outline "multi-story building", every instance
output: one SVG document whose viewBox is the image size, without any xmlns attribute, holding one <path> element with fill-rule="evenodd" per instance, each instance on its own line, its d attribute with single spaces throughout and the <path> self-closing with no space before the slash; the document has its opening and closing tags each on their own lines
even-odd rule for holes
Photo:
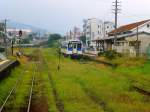
<svg viewBox="0 0 150 112">
<path fill-rule="evenodd" d="M 104 38 L 105 39 L 96 40 L 97 45 L 102 45 L 105 51 L 114 50 L 120 53 L 127 54 L 132 55 L 130 56 L 143 55 L 150 54 L 150 18 L 149 20 L 145 20 L 129 24 L 118 27 L 116 30 L 112 30 L 112 31 L 108 33 L 108 37 Z M 114 45 L 115 35 L 117 35 L 117 45 Z"/>
<path fill-rule="evenodd" d="M 66 40 L 73 39 L 78 39 L 78 41 L 83 34 L 81 30 L 79 28 L 75 27 L 74 27 L 72 31 L 71 29 L 68 33 L 67 31 L 65 38 L 66 36 Z"/>
<path fill-rule="evenodd" d="M 25 37 L 33 32 L 31 31 L 33 30 L 27 29 L 23 29 L 11 28 L 7 28 L 7 32 L 10 37 L 14 36 L 18 36 L 19 34 L 20 29 L 21 30 L 23 35 L 23 37 Z"/>
<path fill-rule="evenodd" d="M 103 21 L 96 18 L 92 18 L 90 19 L 84 20 L 83 30 L 84 34 L 86 37 L 86 44 L 87 46 L 91 46 L 95 47 L 96 45 L 95 40 L 103 39 L 104 38 L 108 36 L 108 32 L 112 31 L 114 28 L 114 24 L 111 22 L 103 22 Z"/>
<path fill-rule="evenodd" d="M 83 32 L 79 29 L 81 28 L 75 27 L 74 26 L 73 33 L 73 37 L 76 39 L 80 39 L 80 38 L 83 34 Z"/>
<path fill-rule="evenodd" d="M 103 22 L 102 21 L 95 18 L 91 18 L 91 19 L 84 20 L 84 23 L 83 28 L 84 34 L 86 37 L 86 45 L 89 46 L 93 45 L 92 41 L 98 39 L 98 38 L 102 38 L 103 36 L 102 37 L 103 33 L 102 29 L 103 25 Z"/>
<path fill-rule="evenodd" d="M 114 30 L 114 23 L 112 22 L 106 21 L 105 23 L 104 21 L 104 26 L 103 27 L 104 33 L 103 37 L 108 37 L 109 32 L 113 30 Z"/>
</svg>

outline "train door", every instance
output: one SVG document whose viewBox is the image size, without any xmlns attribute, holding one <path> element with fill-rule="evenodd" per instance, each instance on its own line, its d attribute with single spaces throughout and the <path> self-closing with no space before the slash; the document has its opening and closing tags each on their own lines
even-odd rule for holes
<svg viewBox="0 0 150 112">
<path fill-rule="evenodd" d="M 75 42 L 73 45 L 73 54 L 76 54 L 77 52 L 77 44 Z"/>
</svg>

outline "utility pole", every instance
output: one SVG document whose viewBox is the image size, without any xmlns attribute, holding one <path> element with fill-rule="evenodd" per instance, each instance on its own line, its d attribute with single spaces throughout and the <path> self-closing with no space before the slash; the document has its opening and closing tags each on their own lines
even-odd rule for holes
<svg viewBox="0 0 150 112">
<path fill-rule="evenodd" d="M 104 23 L 104 27 L 103 31 L 104 29 L 103 34 L 104 32 L 103 37 L 104 35 L 103 39 L 104 38 L 106 37 L 105 32 L 106 34 L 106 29 L 105 20 Z M 104 40 L 103 51 L 105 51 L 105 38 Z"/>
<path fill-rule="evenodd" d="M 138 32 L 139 34 L 139 29 L 137 25 L 137 34 L 136 47 L 136 53 L 138 54 L 136 54 L 138 58 L 139 54 L 139 43 L 140 45 L 139 40 L 139 36 Z"/>
<path fill-rule="evenodd" d="M 13 51 L 14 47 L 13 44 L 14 46 L 14 42 L 12 38 L 12 44 L 11 42 L 12 47 L 11 45 L 12 57 L 14 53 L 14 49 Z"/>
<path fill-rule="evenodd" d="M 23 33 L 21 29 L 18 33 L 19 33 L 19 52 L 22 52 L 21 47 L 21 38 Z"/>
<path fill-rule="evenodd" d="M 5 54 L 7 57 L 7 19 L 5 19 L 4 22 L 4 34 L 5 34 L 4 38 L 4 42 L 5 46 L 4 44 L 5 48 Z"/>
<path fill-rule="evenodd" d="M 70 39 L 72 39 L 72 31 L 70 29 Z"/>
<path fill-rule="evenodd" d="M 74 32 L 73 30 L 74 35 L 73 33 L 73 39 L 75 39 L 76 35 L 76 28 L 74 26 Z"/>
<path fill-rule="evenodd" d="M 90 20 L 90 39 L 88 45 L 89 48 L 90 46 L 93 38 L 92 33 L 92 20 Z"/>
<path fill-rule="evenodd" d="M 77 27 L 75 25 L 74 30 L 74 39 L 76 39 L 77 33 Z"/>
<path fill-rule="evenodd" d="M 114 39 L 114 44 L 116 50 L 117 44 L 117 35 L 118 21 L 118 12 L 119 14 L 121 10 L 120 7 L 120 2 L 117 0 L 114 1 L 116 2 L 113 2 L 113 5 L 114 9 L 112 9 L 114 14 L 115 14 L 115 26 Z"/>
</svg>

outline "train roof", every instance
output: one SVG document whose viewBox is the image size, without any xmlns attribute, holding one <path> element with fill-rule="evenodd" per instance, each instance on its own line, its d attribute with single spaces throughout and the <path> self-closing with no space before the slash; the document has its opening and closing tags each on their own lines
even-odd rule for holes
<svg viewBox="0 0 150 112">
<path fill-rule="evenodd" d="M 71 40 L 62 41 L 63 43 L 76 42 L 83 42 L 81 40 L 75 39 L 69 39 Z"/>
</svg>

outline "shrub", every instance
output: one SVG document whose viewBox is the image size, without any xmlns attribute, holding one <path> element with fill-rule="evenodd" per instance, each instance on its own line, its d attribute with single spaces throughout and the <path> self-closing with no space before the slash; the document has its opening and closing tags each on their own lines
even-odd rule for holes
<svg viewBox="0 0 150 112">
<path fill-rule="evenodd" d="M 113 51 L 105 51 L 103 54 L 106 58 L 111 59 L 113 59 L 117 57 L 121 57 L 121 54 L 116 52 L 117 51 L 111 50 Z"/>
</svg>

